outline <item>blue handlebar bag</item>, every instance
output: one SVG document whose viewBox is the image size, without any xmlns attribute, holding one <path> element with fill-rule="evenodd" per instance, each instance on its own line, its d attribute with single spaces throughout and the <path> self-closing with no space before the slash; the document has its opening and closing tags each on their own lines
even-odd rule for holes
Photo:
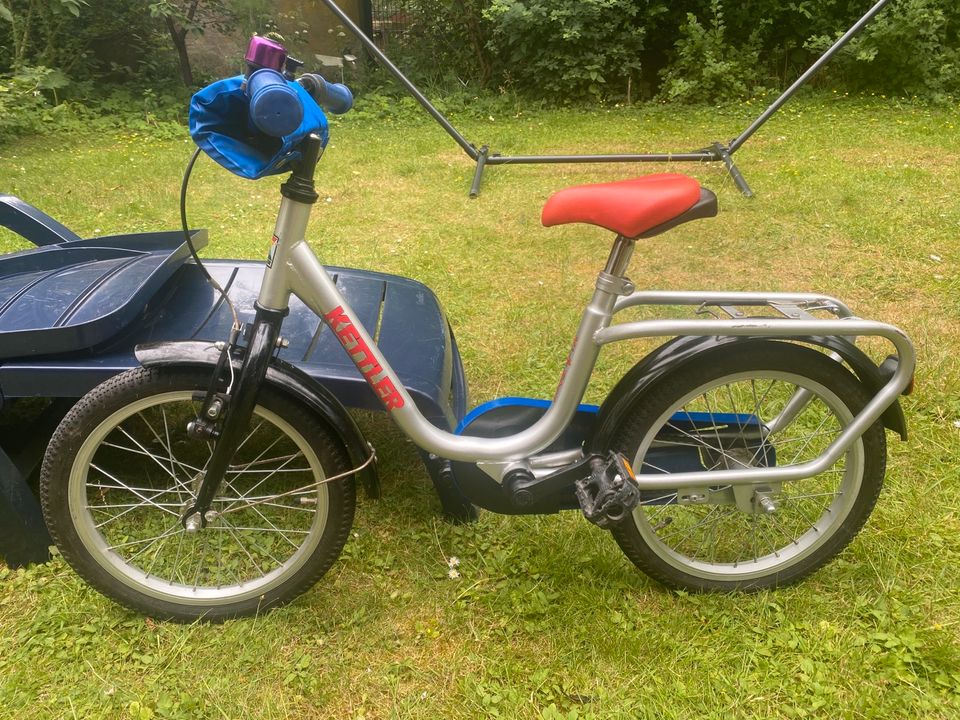
<svg viewBox="0 0 960 720">
<path fill-rule="evenodd" d="M 216 162 L 231 172 L 247 179 L 257 179 L 289 170 L 291 164 L 299 158 L 298 144 L 310 133 L 319 134 L 325 147 L 329 137 L 327 120 L 323 112 L 302 86 L 295 82 L 290 83 L 300 97 L 304 111 L 303 121 L 295 132 L 281 138 L 270 137 L 258 131 L 249 118 L 249 102 L 242 88 L 244 80 L 242 75 L 218 81 L 197 92 L 190 101 L 189 126 L 191 136 L 199 147 Z"/>
</svg>

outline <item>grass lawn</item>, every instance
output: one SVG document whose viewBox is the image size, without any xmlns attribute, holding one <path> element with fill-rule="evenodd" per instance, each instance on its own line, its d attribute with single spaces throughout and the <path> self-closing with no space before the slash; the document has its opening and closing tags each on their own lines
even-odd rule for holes
<svg viewBox="0 0 960 720">
<path fill-rule="evenodd" d="M 919 349 L 917 390 L 903 401 L 911 435 L 906 443 L 891 434 L 886 488 L 866 528 L 839 558 L 801 584 L 771 594 L 693 596 L 668 591 L 635 570 L 608 535 L 575 514 L 512 519 L 485 513 L 478 524 L 460 528 L 441 521 L 432 488 L 413 448 L 377 414 L 359 418 L 381 457 L 384 498 L 361 502 L 352 538 L 332 571 L 299 601 L 265 616 L 216 626 L 157 623 L 121 608 L 87 588 L 62 561 L 15 572 L 0 565 L 0 716 L 22 718 L 314 718 L 715 718 L 748 717 L 954 718 L 960 716 L 960 266 L 960 143 L 956 108 L 933 109 L 873 99 L 821 96 L 790 104 L 736 155 L 758 197 L 744 200 L 719 165 L 494 167 L 487 170 L 480 199 L 466 197 L 474 168 L 437 126 L 425 121 L 338 120 L 317 180 L 321 197 L 309 235 L 323 261 L 410 275 L 435 289 L 457 333 L 475 403 L 506 394 L 551 397 L 580 313 L 608 251 L 610 234 L 592 227 L 541 228 L 538 211 L 550 193 L 565 186 L 665 170 L 690 172 L 720 197 L 721 215 L 640 243 L 630 273 L 638 286 L 664 289 L 817 290 L 839 296 L 864 317 L 893 322 L 909 332 Z M 179 179 L 192 148 L 190 141 L 108 135 L 34 138 L 0 148 L 0 189 L 36 205 L 83 236 L 178 227 Z M 466 136 L 503 153 L 683 151 L 736 135 L 761 108 L 747 104 L 718 111 L 651 107 L 592 112 L 521 112 L 483 118 L 455 118 Z M 243 182 L 204 160 L 193 177 L 189 209 L 192 225 L 211 229 L 208 257 L 266 257 L 278 200 L 277 181 Z M 586 401 L 596 402 L 648 348 L 639 342 L 605 350 Z M 0 252 L 26 246 L 7 232 L 0 235 Z M 460 579 L 447 578 L 448 557 L 460 557 Z"/>
</svg>

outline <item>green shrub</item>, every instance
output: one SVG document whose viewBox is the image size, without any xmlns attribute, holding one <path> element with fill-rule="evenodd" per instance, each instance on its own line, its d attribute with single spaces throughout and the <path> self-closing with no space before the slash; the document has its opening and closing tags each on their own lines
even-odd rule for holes
<svg viewBox="0 0 960 720">
<path fill-rule="evenodd" d="M 53 114 L 59 110 L 50 102 L 47 92 L 51 95 L 58 89 L 64 87 L 69 81 L 62 72 L 44 67 L 28 67 L 13 75 L 0 76 L 0 142 L 5 142 L 22 135 L 36 132 L 53 119 Z"/>
<path fill-rule="evenodd" d="M 23 68 L 17 75 L 0 76 L 0 145 L 11 142 L 21 136 L 49 132 L 66 132 L 74 134 L 126 131 L 145 133 L 152 137 L 171 138 L 186 137 L 185 123 L 187 104 L 185 93 L 161 92 L 148 88 L 132 92 L 128 89 L 96 87 L 91 91 L 91 83 L 73 83 L 67 88 L 82 101 L 56 102 L 55 90 L 67 79 L 58 71 L 42 67 Z"/>
<path fill-rule="evenodd" d="M 491 46 L 503 73 L 518 89 L 562 101 L 591 97 L 597 99 L 622 97 L 639 74 L 647 25 L 659 14 L 665 12 L 667 6 L 655 0 L 494 0 L 486 13 L 493 25 Z"/>
<path fill-rule="evenodd" d="M 448 81 L 455 79 L 463 83 L 487 84 L 493 76 L 493 62 L 488 44 L 490 40 L 491 24 L 483 12 L 490 5 L 489 0 L 417 0 L 408 2 L 407 10 L 414 19 L 405 35 L 392 38 L 401 45 L 388 48 L 391 55 L 399 57 L 405 68 L 430 84 L 454 85 Z"/>
<path fill-rule="evenodd" d="M 960 92 L 960 7 L 940 0 L 898 0 L 879 16 L 834 59 L 829 71 L 836 80 L 855 90 L 871 90 L 892 94 L 937 97 Z M 816 52 L 821 52 L 832 44 L 836 38 L 826 35 L 811 37 L 807 47 Z"/>
<path fill-rule="evenodd" d="M 738 47 L 727 40 L 723 9 L 719 0 L 713 0 L 710 10 L 711 16 L 709 26 L 705 27 L 694 14 L 688 14 L 686 23 L 680 28 L 680 36 L 675 45 L 675 55 L 671 63 L 661 74 L 662 83 L 660 95 L 665 99 L 687 103 L 712 102 L 743 97 L 755 90 L 759 82 L 759 30 L 755 31 L 745 43 Z M 758 27 L 762 28 L 766 24 L 760 23 Z"/>
</svg>

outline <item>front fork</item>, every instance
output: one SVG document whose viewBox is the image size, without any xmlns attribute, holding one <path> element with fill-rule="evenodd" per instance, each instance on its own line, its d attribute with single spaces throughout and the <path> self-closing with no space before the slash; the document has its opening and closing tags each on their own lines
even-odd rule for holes
<svg viewBox="0 0 960 720">
<path fill-rule="evenodd" d="M 219 423 L 205 423 L 209 428 L 205 433 L 216 440 L 194 501 L 181 518 L 182 525 L 189 531 L 196 531 L 216 517 L 216 511 L 210 506 L 223 480 L 231 459 L 252 417 L 258 394 L 279 341 L 282 321 L 287 312 L 272 310 L 257 306 L 257 312 L 241 368 L 234 387 L 221 400 L 221 408 L 211 419 L 222 418 Z M 203 404 L 204 408 L 214 407 L 210 401 L 213 393 L 212 388 Z M 231 346 L 225 349 L 228 363 Z"/>
<path fill-rule="evenodd" d="M 195 531 L 216 517 L 216 511 L 210 507 L 229 466 L 229 462 L 252 416 L 259 389 L 264 381 L 272 357 L 278 346 L 282 321 L 289 311 L 284 301 L 282 310 L 269 309 L 257 302 L 255 319 L 236 386 L 218 400 L 223 409 L 201 419 L 199 423 L 207 426 L 207 438 L 215 438 L 215 444 L 193 503 L 182 516 L 181 521 L 187 531 Z M 320 136 L 312 132 L 299 145 L 300 158 L 294 165 L 292 174 L 281 187 L 283 198 L 308 206 L 313 205 L 319 199 L 314 187 L 313 178 L 317 163 L 323 152 L 324 146 Z M 210 388 L 203 406 L 205 411 L 213 406 L 214 387 Z M 227 363 L 233 347 L 228 346 L 225 350 Z M 222 417 L 218 428 L 216 423 L 209 423 L 210 418 L 216 420 Z"/>
</svg>

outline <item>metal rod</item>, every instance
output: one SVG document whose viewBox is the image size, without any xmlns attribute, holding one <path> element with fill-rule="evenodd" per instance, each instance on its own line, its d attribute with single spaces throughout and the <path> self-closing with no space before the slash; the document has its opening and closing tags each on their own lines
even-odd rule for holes
<svg viewBox="0 0 960 720">
<path fill-rule="evenodd" d="M 486 161 L 486 165 L 531 164 L 582 163 L 677 162 L 692 162 L 715 161 L 720 159 L 713 151 L 698 151 L 690 153 L 632 154 L 572 155 L 550 155 L 514 156 L 492 155 Z"/>
<path fill-rule="evenodd" d="M 645 305 L 708 305 L 712 306 L 723 305 L 762 306 L 778 302 L 820 307 L 829 310 L 841 318 L 848 318 L 853 316 L 851 309 L 838 299 L 824 294 L 812 293 L 716 291 L 658 291 L 653 290 L 636 292 L 618 300 L 615 305 L 614 314 L 630 307 Z"/>
<path fill-rule="evenodd" d="M 798 337 L 814 335 L 865 336 L 886 338 L 897 349 L 898 365 L 893 375 L 816 460 L 798 465 L 766 469 L 756 478 L 771 481 L 788 481 L 812 476 L 829 468 L 847 448 L 875 422 L 909 384 L 915 369 L 916 354 L 910 339 L 897 327 L 877 322 L 854 319 L 842 320 L 798 320 L 754 318 L 743 320 L 652 320 L 621 323 L 604 328 L 594 334 L 594 342 L 599 345 L 635 338 L 671 335 L 684 336 L 741 336 Z M 728 480 L 733 483 L 743 477 L 740 470 L 711 472 L 705 471 L 670 475 L 668 480 L 646 480 L 640 483 L 643 488 L 695 487 L 699 484 L 723 484 Z"/>
<path fill-rule="evenodd" d="M 737 187 L 745 197 L 750 198 L 754 197 L 754 193 L 740 172 L 726 148 L 719 143 L 715 143 L 713 146 L 717 154 L 726 166 L 729 174 Z"/>
<path fill-rule="evenodd" d="M 635 247 L 635 239 L 630 239 L 618 234 L 615 240 L 607 261 L 604 272 L 615 277 L 623 277 L 626 271 Z"/>
<path fill-rule="evenodd" d="M 478 155 L 476 168 L 470 192 L 470 197 L 474 198 L 478 197 L 484 169 L 489 157 L 489 148 L 485 145 L 480 148 Z"/>
<path fill-rule="evenodd" d="M 471 159 L 478 160 L 478 151 L 418 89 L 387 57 L 374 43 L 333 0 L 321 0 L 340 21 L 363 45 L 405 88 L 457 143 Z"/>
<path fill-rule="evenodd" d="M 733 154 L 776 112 L 825 64 L 888 4 L 891 0 L 879 0 L 869 11 L 840 38 L 760 115 L 752 124 L 730 143 L 727 149 L 728 153 Z"/>
</svg>

